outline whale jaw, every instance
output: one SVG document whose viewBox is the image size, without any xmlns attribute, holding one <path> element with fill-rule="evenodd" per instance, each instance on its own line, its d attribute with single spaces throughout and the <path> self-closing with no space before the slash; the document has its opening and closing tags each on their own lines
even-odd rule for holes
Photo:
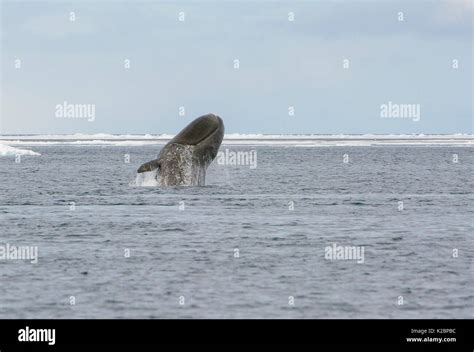
<svg viewBox="0 0 474 352">
<path fill-rule="evenodd" d="M 216 156 L 224 135 L 224 126 L 222 120 L 217 116 L 213 114 L 210 114 L 199 117 L 193 121 L 163 147 L 156 159 L 141 165 L 137 172 L 140 173 L 157 170 L 156 176 L 158 184 L 162 186 L 205 186 L 205 181 L 207 168 L 212 162 Z"/>
</svg>

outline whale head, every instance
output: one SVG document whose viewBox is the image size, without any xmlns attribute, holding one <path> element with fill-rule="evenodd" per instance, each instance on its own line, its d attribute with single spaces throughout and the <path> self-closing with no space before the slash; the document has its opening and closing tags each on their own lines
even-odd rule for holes
<svg viewBox="0 0 474 352">
<path fill-rule="evenodd" d="M 153 160 L 142 165 L 137 172 L 140 173 L 157 170 L 157 177 L 158 183 L 162 186 L 201 186 L 205 185 L 206 170 L 216 156 L 223 139 L 224 133 L 224 125 L 222 120 L 219 116 L 212 114 L 207 114 L 196 119 L 189 124 L 163 147 L 160 152 L 157 159 Z"/>
</svg>

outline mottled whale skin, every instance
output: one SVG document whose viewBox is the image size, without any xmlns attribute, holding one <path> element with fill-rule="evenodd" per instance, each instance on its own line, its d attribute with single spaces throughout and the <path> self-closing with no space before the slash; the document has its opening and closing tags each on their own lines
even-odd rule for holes
<svg viewBox="0 0 474 352">
<path fill-rule="evenodd" d="M 137 172 L 140 173 L 157 170 L 157 181 L 160 186 L 204 186 L 207 168 L 216 156 L 223 139 L 224 133 L 224 125 L 222 120 L 219 116 L 212 114 L 208 114 L 197 118 L 189 124 L 162 148 L 157 158 L 140 166 Z"/>
</svg>

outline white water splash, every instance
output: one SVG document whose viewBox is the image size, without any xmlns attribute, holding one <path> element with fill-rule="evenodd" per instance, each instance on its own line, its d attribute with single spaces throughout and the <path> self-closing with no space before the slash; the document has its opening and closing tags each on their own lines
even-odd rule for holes
<svg viewBox="0 0 474 352">
<path fill-rule="evenodd" d="M 141 173 L 137 173 L 135 181 L 131 181 L 129 185 L 133 187 L 156 187 L 160 185 L 159 182 L 158 178 L 157 170 L 156 170 Z"/>
</svg>

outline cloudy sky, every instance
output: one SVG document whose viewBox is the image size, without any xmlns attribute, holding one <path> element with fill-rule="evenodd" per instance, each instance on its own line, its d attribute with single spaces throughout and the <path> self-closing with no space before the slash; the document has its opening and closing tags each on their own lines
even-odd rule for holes
<svg viewBox="0 0 474 352">
<path fill-rule="evenodd" d="M 470 0 L 432 1 L 226 1 L 68 1 L 1 1 L 1 134 L 47 133 L 175 133 L 195 117 L 210 112 L 218 113 L 224 120 L 227 133 L 473 133 L 472 53 L 473 9 Z M 390 101 L 395 104 L 420 104 L 420 119 L 381 118 L 381 106 Z M 95 106 L 95 120 L 55 117 L 56 106 L 65 102 L 72 104 L 90 104 Z M 185 107 L 185 116 L 179 116 L 179 107 Z M 294 13 L 294 21 L 289 21 L 289 12 Z M 289 114 L 289 107 L 294 107 L 294 115 Z M 127 59 L 131 67 L 124 67 Z"/>
</svg>

